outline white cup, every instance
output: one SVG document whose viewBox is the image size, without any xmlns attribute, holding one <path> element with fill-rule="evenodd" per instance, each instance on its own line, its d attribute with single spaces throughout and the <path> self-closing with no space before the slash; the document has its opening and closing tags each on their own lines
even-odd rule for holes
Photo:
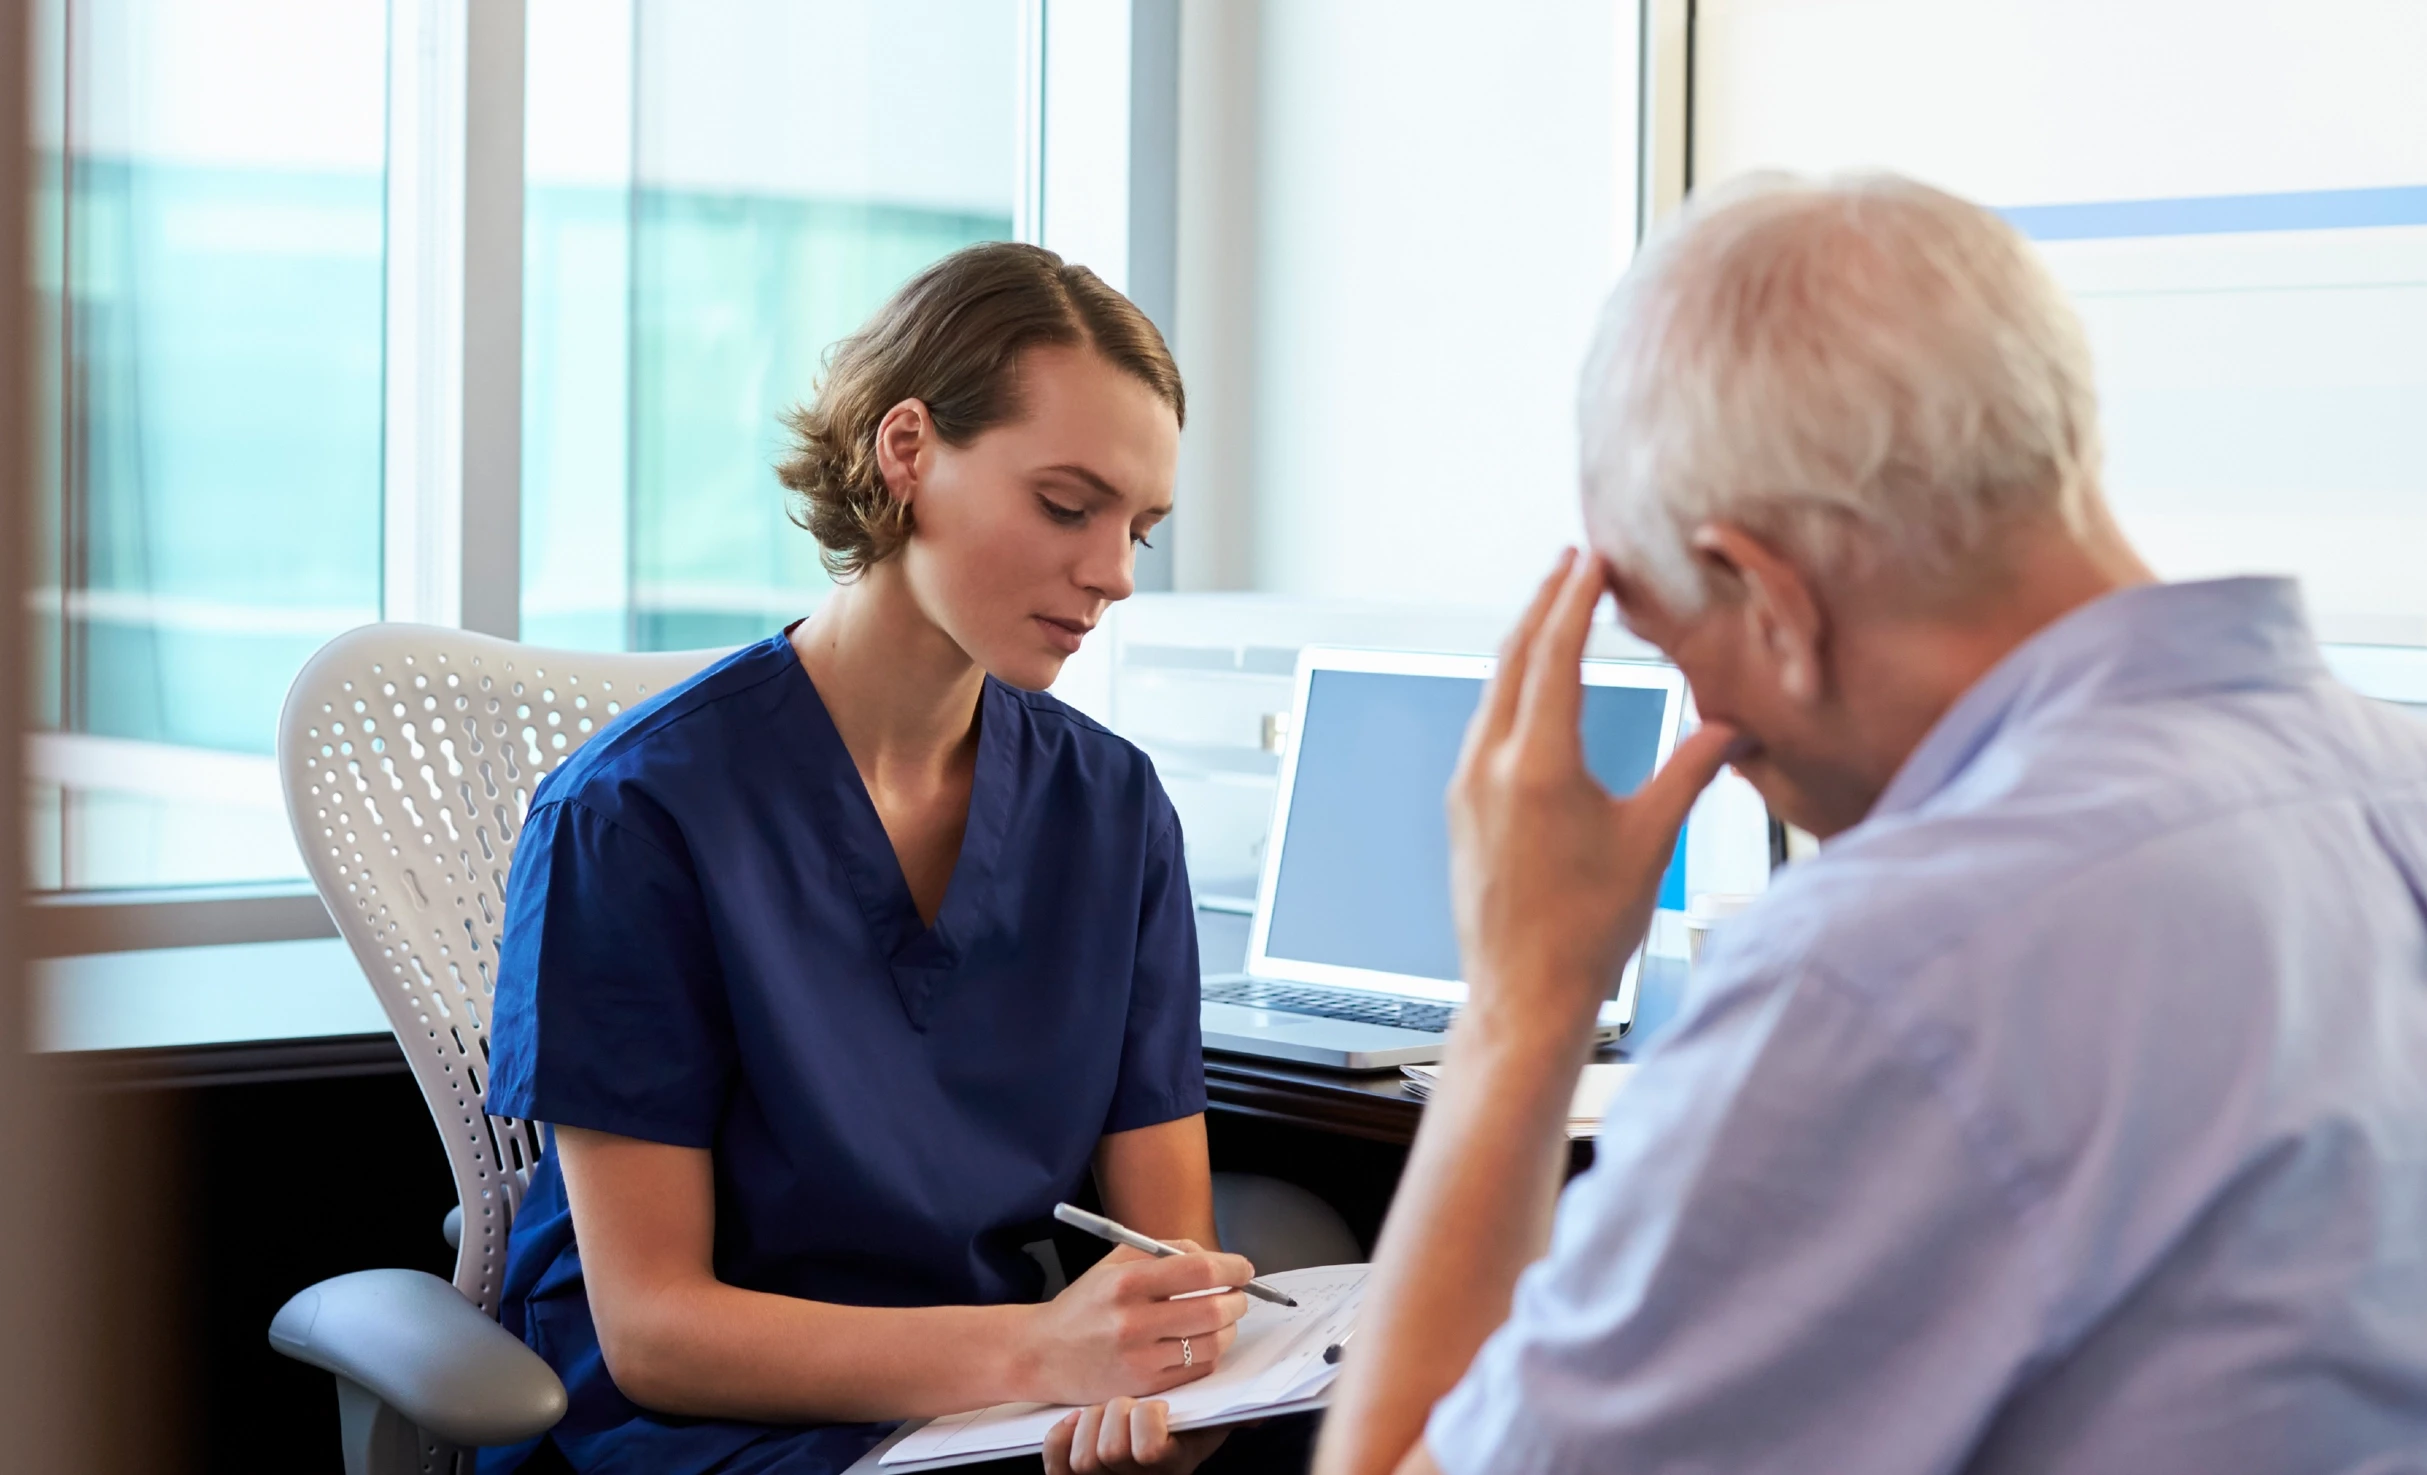
<svg viewBox="0 0 2427 1475">
<path fill-rule="evenodd" d="M 1719 926 L 1751 906 L 1757 899 L 1757 895 L 1745 893 L 1703 892 L 1693 894 L 1685 913 L 1685 922 L 1690 962 L 1697 962 L 1708 938 Z"/>
</svg>

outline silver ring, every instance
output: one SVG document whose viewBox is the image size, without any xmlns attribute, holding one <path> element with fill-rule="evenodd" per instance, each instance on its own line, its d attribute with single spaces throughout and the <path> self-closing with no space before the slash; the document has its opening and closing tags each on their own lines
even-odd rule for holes
<svg viewBox="0 0 2427 1475">
<path fill-rule="evenodd" d="M 1181 1365 L 1185 1369 L 1193 1366 L 1193 1351 L 1190 1338 L 1182 1337 L 1182 1346 L 1183 1360 Z"/>
</svg>

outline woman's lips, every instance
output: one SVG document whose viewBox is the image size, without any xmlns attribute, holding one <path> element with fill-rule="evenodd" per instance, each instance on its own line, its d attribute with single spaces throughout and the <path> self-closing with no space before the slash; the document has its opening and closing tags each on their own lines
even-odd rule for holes
<svg viewBox="0 0 2427 1475">
<path fill-rule="evenodd" d="M 1044 632 L 1048 641 L 1066 655 L 1077 653 L 1088 628 L 1075 622 L 1068 622 L 1037 615 L 1034 620 Z"/>
</svg>

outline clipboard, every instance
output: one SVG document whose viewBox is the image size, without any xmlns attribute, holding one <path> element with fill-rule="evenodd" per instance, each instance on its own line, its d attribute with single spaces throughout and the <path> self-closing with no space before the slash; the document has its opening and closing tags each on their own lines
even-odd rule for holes
<svg viewBox="0 0 2427 1475">
<path fill-rule="evenodd" d="M 845 1470 L 844 1475 L 916 1475 L 920 1472 L 957 1468 L 996 1460 L 1022 1458 L 1040 1453 L 1041 1448 L 977 1451 L 930 1460 L 881 1465 L 882 1455 L 930 1421 L 917 1419 L 907 1421 Z M 1175 1427 L 1174 1432 L 1254 1422 L 1327 1408 L 1331 1396 L 1329 1388 L 1310 1398 Z"/>
<path fill-rule="evenodd" d="M 1326 1349 L 1351 1333 L 1369 1268 L 1361 1264 L 1304 1268 L 1266 1277 L 1297 1300 L 1289 1307 L 1253 1302 L 1239 1324 L 1239 1335 L 1213 1373 L 1157 1396 L 1169 1400 L 1173 1432 L 1233 1425 L 1326 1406 L 1338 1371 Z M 1037 1454 L 1049 1430 L 1070 1412 L 1069 1407 L 1035 1403 L 1010 1403 L 903 1423 L 851 1467 L 852 1471 L 909 1473 Z"/>
</svg>

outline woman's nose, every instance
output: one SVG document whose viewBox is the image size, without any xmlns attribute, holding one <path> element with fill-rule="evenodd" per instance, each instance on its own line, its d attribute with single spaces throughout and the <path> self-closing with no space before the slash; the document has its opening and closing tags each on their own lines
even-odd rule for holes
<svg viewBox="0 0 2427 1475">
<path fill-rule="evenodd" d="M 1079 570 L 1080 583 L 1110 602 L 1124 600 L 1135 591 L 1135 545 L 1125 527 L 1120 529 L 1117 543 L 1091 548 L 1087 563 Z"/>
</svg>

